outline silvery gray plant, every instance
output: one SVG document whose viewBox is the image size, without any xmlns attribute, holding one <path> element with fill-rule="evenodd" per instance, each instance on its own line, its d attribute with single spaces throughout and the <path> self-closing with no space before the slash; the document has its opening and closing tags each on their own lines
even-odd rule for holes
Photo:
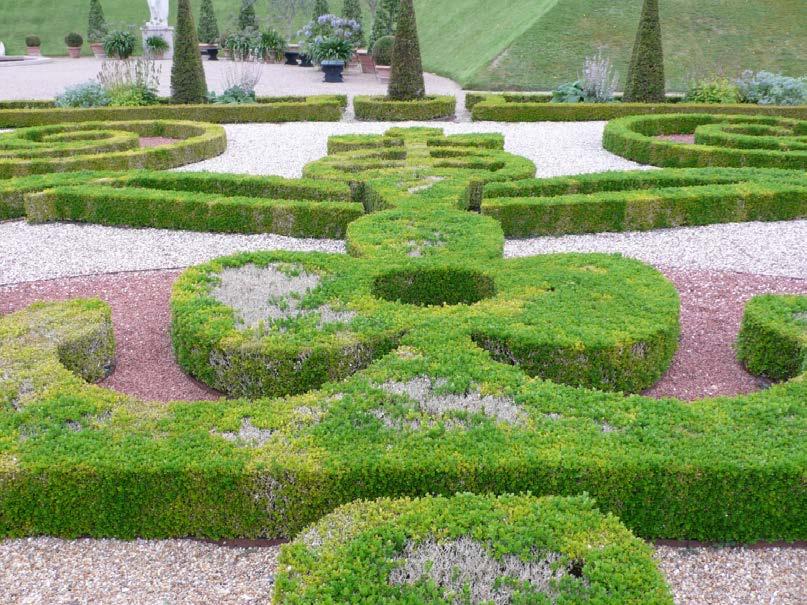
<svg viewBox="0 0 807 605">
<path fill-rule="evenodd" d="M 602 52 L 598 51 L 596 55 L 586 57 L 582 74 L 580 78 L 580 82 L 586 102 L 604 103 L 612 101 L 619 84 L 619 76 L 608 57 L 603 56 Z"/>
</svg>

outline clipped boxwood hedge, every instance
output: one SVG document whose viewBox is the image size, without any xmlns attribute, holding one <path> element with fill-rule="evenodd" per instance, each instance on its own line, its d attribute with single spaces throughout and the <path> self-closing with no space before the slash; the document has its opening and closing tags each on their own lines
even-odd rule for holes
<svg viewBox="0 0 807 605">
<path fill-rule="evenodd" d="M 791 379 L 807 371 L 807 296 L 762 295 L 752 298 L 746 306 L 737 347 L 738 358 L 751 373 L 764 376 L 778 381 Z"/>
<path fill-rule="evenodd" d="M 603 137 L 603 146 L 609 151 L 640 163 L 664 167 L 708 167 L 712 166 L 743 167 L 765 167 L 802 170 L 807 168 L 807 146 L 804 142 L 807 131 L 807 121 L 765 116 L 738 116 L 703 114 L 682 114 L 678 115 L 635 116 L 613 120 L 607 124 Z M 694 145 L 658 137 L 694 134 Z"/>
<path fill-rule="evenodd" d="M 61 182 L 51 179 L 27 181 L 21 178 L 14 181 L 18 191 L 24 191 L 25 214 L 30 222 L 73 221 L 117 226 L 142 227 L 233 233 L 274 233 L 295 237 L 344 238 L 349 224 L 364 214 L 362 200 L 347 184 L 316 181 L 228 174 L 183 172 L 178 173 L 137 171 L 103 178 L 88 178 L 93 174 Z M 8 194 L 9 199 L 16 200 L 16 196 Z"/>
<path fill-rule="evenodd" d="M 804 172 L 763 169 L 709 168 L 705 169 L 669 169 L 654 171 L 613 172 L 556 178 L 490 183 L 483 188 L 471 182 L 467 197 L 469 207 L 497 220 L 508 237 L 525 237 L 609 231 L 614 232 L 733 222 L 790 220 L 807 218 L 807 177 Z"/>
<path fill-rule="evenodd" d="M 257 103 L 237 104 L 172 105 L 164 102 L 157 105 L 130 107 L 65 108 L 30 106 L 31 102 L 21 102 L 25 108 L 0 109 L 0 128 L 16 128 L 73 122 L 152 120 L 190 120 L 212 123 L 277 123 L 303 121 L 340 121 L 346 104 L 346 97 L 342 95 L 323 95 L 304 97 L 260 97 Z"/>
<path fill-rule="evenodd" d="M 675 114 L 693 113 L 763 115 L 788 117 L 798 119 L 807 119 L 807 105 L 793 106 L 779 106 L 744 104 L 701 104 L 681 102 L 657 103 L 551 103 L 541 96 L 534 100 L 528 95 L 477 95 L 467 96 L 473 121 L 524 122 L 551 121 L 587 121 L 610 120 L 622 117 L 636 115 Z"/>
<path fill-rule="evenodd" d="M 357 119 L 371 121 L 417 121 L 449 118 L 454 116 L 456 105 L 456 98 L 451 95 L 446 96 L 428 96 L 421 99 L 402 101 L 390 99 L 384 96 L 355 96 L 353 102 L 354 108 Z"/>
<path fill-rule="evenodd" d="M 224 128 L 218 125 L 184 121 L 157 121 L 89 122 L 60 124 L 19 129 L 9 133 L 0 134 L 0 179 L 29 175 L 88 170 L 124 170 L 137 168 L 166 169 L 197 162 L 224 153 L 227 143 Z M 153 147 L 140 147 L 139 137 L 162 137 L 180 140 Z"/>
<path fill-rule="evenodd" d="M 437 497 L 359 502 L 343 506 L 319 521 L 281 549 L 273 602 L 277 604 L 355 603 L 358 594 L 364 604 L 498 602 L 636 605 L 672 605 L 673 600 L 648 546 L 630 534 L 615 517 L 599 513 L 591 500 L 585 497 L 572 498 L 516 496 L 497 497 L 462 494 L 449 498 Z"/>
<path fill-rule="evenodd" d="M 24 199 L 26 194 L 39 192 L 54 187 L 65 185 L 75 185 L 85 183 L 94 179 L 110 176 L 116 174 L 109 172 L 98 172 L 78 171 L 76 172 L 44 174 L 0 180 L 0 221 L 21 218 L 25 217 L 25 210 Z"/>
</svg>

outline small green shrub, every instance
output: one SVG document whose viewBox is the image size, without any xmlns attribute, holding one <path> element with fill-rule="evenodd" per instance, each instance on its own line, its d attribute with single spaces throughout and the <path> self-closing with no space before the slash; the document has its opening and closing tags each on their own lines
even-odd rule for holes
<svg viewBox="0 0 807 605">
<path fill-rule="evenodd" d="M 30 48 L 37 48 L 41 46 L 41 40 L 38 36 L 34 35 L 28 35 L 25 39 L 26 46 Z"/>
<path fill-rule="evenodd" d="M 124 60 L 133 55 L 136 47 L 136 38 L 131 32 L 122 30 L 115 30 L 108 33 L 103 39 L 104 51 L 109 56 Z"/>
<path fill-rule="evenodd" d="M 258 27 L 255 9 L 256 0 L 241 0 L 241 5 L 238 16 L 238 26 L 241 31 L 250 29 L 251 30 L 257 31 Z"/>
<path fill-rule="evenodd" d="M 84 41 L 82 36 L 76 32 L 71 32 L 66 35 L 64 40 L 66 45 L 71 48 L 77 48 L 82 46 Z"/>
<path fill-rule="evenodd" d="M 257 102 L 254 90 L 247 90 L 241 86 L 232 86 L 224 91 L 219 95 L 212 91 L 208 96 L 208 102 L 216 104 L 238 104 L 255 103 Z"/>
<path fill-rule="evenodd" d="M 145 45 L 148 50 L 154 53 L 161 53 L 167 51 L 170 47 L 167 41 L 163 37 L 159 36 L 149 36 L 145 41 Z"/>
<path fill-rule="evenodd" d="M 726 78 L 716 78 L 718 79 L 702 80 L 698 81 L 691 84 L 684 100 L 689 103 L 700 103 L 715 104 L 724 103 L 735 104 L 740 102 L 740 97 L 738 87 Z"/>
<path fill-rule="evenodd" d="M 214 11 L 213 0 L 201 0 L 200 13 L 199 21 L 197 31 L 198 38 L 201 43 L 212 44 L 218 43 L 220 34 L 217 20 Z"/>
<path fill-rule="evenodd" d="M 128 84 L 113 87 L 107 90 L 110 106 L 127 107 L 132 107 L 149 106 L 157 104 L 159 100 L 155 91 L 141 84 Z"/>
<path fill-rule="evenodd" d="M 392 54 L 395 43 L 395 39 L 394 36 L 383 36 L 376 41 L 372 49 L 372 54 L 375 65 L 387 66 L 391 65 L 392 59 Z"/>
<path fill-rule="evenodd" d="M 287 40 L 276 30 L 270 29 L 266 31 L 261 32 L 257 51 L 257 55 L 262 58 L 274 58 L 276 61 L 282 58 L 287 46 Z"/>
<path fill-rule="evenodd" d="M 103 86 L 97 82 L 93 81 L 83 83 L 68 87 L 63 93 L 56 97 L 54 106 L 63 108 L 74 107 L 86 108 L 95 107 L 103 107 L 109 105 L 111 101 L 109 94 Z"/>
</svg>

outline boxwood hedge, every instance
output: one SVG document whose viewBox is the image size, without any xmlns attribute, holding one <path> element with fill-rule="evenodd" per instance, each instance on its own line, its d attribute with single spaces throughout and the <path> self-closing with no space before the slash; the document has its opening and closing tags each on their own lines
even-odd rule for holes
<svg viewBox="0 0 807 605">
<path fill-rule="evenodd" d="M 791 169 L 807 169 L 807 146 L 804 142 L 807 135 L 807 121 L 765 116 L 736 116 L 704 114 L 635 116 L 613 120 L 607 124 L 603 137 L 603 146 L 609 151 L 640 163 L 664 167 L 707 167 L 711 166 L 764 167 Z M 694 134 L 694 145 L 663 138 L 672 135 L 683 135 Z"/>
<path fill-rule="evenodd" d="M 466 211 L 469 181 L 490 182 L 533 176 L 530 163 L 502 152 L 496 137 L 444 139 L 437 130 L 393 130 L 385 137 L 336 139 L 334 147 L 350 147 L 306 168 L 307 176 L 345 185 L 379 209 L 352 222 L 347 233 L 349 256 L 266 253 L 241 255 L 189 270 L 177 282 L 171 303 L 179 357 L 208 369 L 220 356 L 204 357 L 205 338 L 232 331 L 236 307 L 221 303 L 222 266 L 266 265 L 312 285 L 298 299 L 267 302 L 290 310 L 284 334 L 268 321 L 233 336 L 254 339 L 257 355 L 263 343 L 302 352 L 292 363 L 309 360 L 301 340 L 310 338 L 310 349 L 381 333 L 394 339 L 387 352 L 379 347 L 368 361 L 347 368 L 339 382 L 307 372 L 300 376 L 319 388 L 282 397 L 203 402 L 147 403 L 92 385 L 70 370 L 70 335 L 81 328 L 93 332 L 107 321 L 106 307 L 97 302 L 51 303 L 0 318 L 0 535 L 272 537 L 288 537 L 340 505 L 358 499 L 466 492 L 574 495 L 587 492 L 641 537 L 724 541 L 801 540 L 807 538 L 804 437 L 807 426 L 807 381 L 801 376 L 756 394 L 684 402 L 572 385 L 639 388 L 661 372 L 674 346 L 678 305 L 674 288 L 651 267 L 614 255 L 578 254 L 502 260 L 503 231 L 493 218 Z M 326 307 L 339 321 L 318 328 Z M 410 286 L 437 280 L 442 281 L 414 294 Z M 190 336 L 193 315 L 205 334 Z"/>
<path fill-rule="evenodd" d="M 412 121 L 441 119 L 453 117 L 456 109 L 456 97 L 450 96 L 429 96 L 419 99 L 403 101 L 390 99 L 384 96 L 355 96 L 353 102 L 355 114 L 358 120 L 379 121 Z"/>
<path fill-rule="evenodd" d="M 122 170 L 138 168 L 166 169 L 200 161 L 224 153 L 227 144 L 225 131 L 220 125 L 183 121 L 153 121 L 69 123 L 19 129 L 9 133 L 0 134 L 0 179 L 26 175 L 85 170 Z M 140 147 L 139 137 L 161 137 L 179 140 L 154 147 Z"/>
<path fill-rule="evenodd" d="M 627 116 L 694 113 L 759 115 L 780 116 L 798 119 L 807 119 L 807 105 L 795 106 L 778 106 L 743 104 L 699 104 L 680 102 L 656 103 L 550 103 L 548 96 L 505 94 L 507 95 L 484 94 L 469 94 L 466 103 L 474 121 L 523 122 L 552 121 L 581 121 L 610 120 Z"/>
<path fill-rule="evenodd" d="M 589 498 L 510 496 L 497 497 L 462 494 L 449 498 L 437 497 L 359 502 L 341 507 L 306 530 L 291 544 L 282 546 L 273 602 L 279 605 L 294 603 L 354 603 L 358 594 L 366 604 L 421 603 L 533 603 L 672 604 L 672 598 L 654 562 L 651 549 L 629 533 L 615 517 L 599 513 Z"/>
</svg>

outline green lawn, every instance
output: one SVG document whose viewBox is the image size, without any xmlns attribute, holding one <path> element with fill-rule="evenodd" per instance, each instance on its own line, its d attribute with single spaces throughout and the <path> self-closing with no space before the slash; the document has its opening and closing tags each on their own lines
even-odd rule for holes
<svg viewBox="0 0 807 605">
<path fill-rule="evenodd" d="M 458 80 L 468 88 L 487 89 L 545 90 L 576 77 L 585 56 L 601 49 L 616 62 L 621 75 L 625 75 L 626 65 L 638 21 L 641 0 L 416 0 L 425 68 Z M 768 69 L 801 76 L 807 71 L 807 13 L 804 0 L 661 0 L 661 8 L 669 89 L 682 90 L 691 78 L 719 73 L 732 77 L 744 69 Z M 10 54 L 23 52 L 26 33 L 41 35 L 45 54 L 66 54 L 63 37 L 70 29 L 84 33 L 89 0 L 0 0 L 0 40 L 4 41 Z M 101 0 L 108 20 L 115 27 L 145 22 L 148 12 L 145 0 Z M 296 31 L 309 14 L 298 15 L 293 24 L 286 24 L 276 15 L 268 15 L 268 0 L 257 0 L 257 14 L 262 24 L 274 20 L 286 34 Z M 241 0 L 214 0 L 220 27 L 225 30 L 233 25 Z M 330 0 L 332 10 L 341 11 L 342 0 Z M 369 10 L 365 10 L 365 27 L 370 28 Z M 196 11 L 200 1 L 193 0 Z"/>
</svg>

